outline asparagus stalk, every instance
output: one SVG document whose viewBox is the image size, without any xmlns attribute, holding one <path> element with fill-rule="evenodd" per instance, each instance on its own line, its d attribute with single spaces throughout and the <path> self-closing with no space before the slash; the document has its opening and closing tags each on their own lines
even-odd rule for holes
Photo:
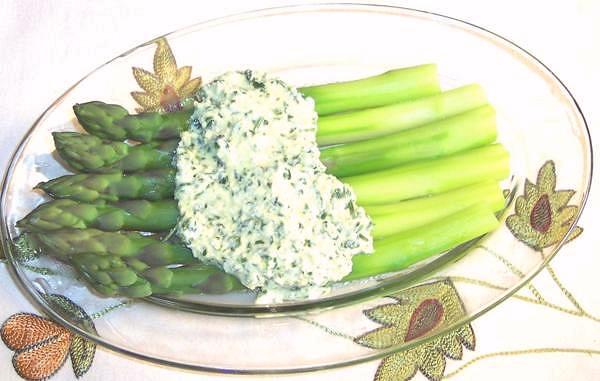
<svg viewBox="0 0 600 381">
<path fill-rule="evenodd" d="M 505 199 L 499 184 L 492 182 L 480 183 L 439 194 L 403 201 L 394 204 L 367 206 L 366 210 L 368 214 L 375 222 L 372 232 L 374 239 L 378 239 L 428 224 L 474 205 L 486 206 L 490 212 L 497 212 L 505 206 Z"/>
<path fill-rule="evenodd" d="M 320 145 L 327 145 L 345 143 L 364 140 L 419 126 L 486 105 L 487 101 L 482 88 L 478 85 L 469 85 L 435 95 L 410 101 L 375 108 L 325 116 L 318 119 L 317 140 Z"/>
<path fill-rule="evenodd" d="M 156 143 L 141 144 L 132 146 L 122 142 L 107 142 L 93 135 L 81 134 L 74 132 L 54 132 L 53 135 L 57 151 L 63 160 L 73 168 L 80 171 L 89 172 L 107 173 L 121 171 L 134 171 L 167 168 L 172 166 L 173 155 L 177 145 L 177 141 L 173 140 Z"/>
<path fill-rule="evenodd" d="M 494 214 L 487 206 L 475 205 L 429 224 L 399 233 L 375 242 L 375 252 L 368 255 L 358 255 L 353 257 L 353 271 L 343 280 L 353 280 L 390 272 L 399 271 L 417 262 L 436 254 L 441 253 L 463 243 L 494 230 L 499 224 Z"/>
<path fill-rule="evenodd" d="M 120 295 L 135 298 L 144 297 L 156 294 L 173 294 L 177 295 L 195 293 L 201 293 L 220 294 L 243 288 L 236 278 L 223 272 L 216 267 L 197 263 L 190 265 L 176 267 L 168 266 L 155 267 L 142 271 L 136 271 L 131 268 L 121 258 L 112 256 L 102 256 L 85 253 L 81 253 L 71 258 L 69 262 L 79 271 L 93 288 L 102 294 L 108 296 Z"/>
<path fill-rule="evenodd" d="M 390 203 L 431 194 L 440 193 L 479 182 L 501 180 L 509 176 L 509 154 L 500 144 L 493 144 L 487 146 L 436 159 L 413 163 L 390 169 L 377 172 L 344 178 L 343 181 L 350 185 L 357 196 L 359 204 L 364 206 Z"/>
<path fill-rule="evenodd" d="M 200 264 L 196 264 L 169 269 L 172 275 L 168 286 L 153 285 L 153 294 L 172 294 L 176 295 L 200 293 L 209 294 L 221 294 L 233 291 L 240 290 L 244 288 L 237 278 L 222 271 L 218 271 L 213 267 Z"/>
<path fill-rule="evenodd" d="M 158 240 L 151 236 L 145 236 L 135 232 L 108 232 L 95 229 L 62 229 L 51 231 L 42 231 L 28 234 L 55 257 L 66 259 L 81 253 L 121 257 L 127 260 L 129 265 L 139 271 L 158 266 L 192 264 L 198 262 L 191 252 L 187 247 Z"/>
<path fill-rule="evenodd" d="M 136 230 L 153 232 L 166 231 L 175 226 L 178 218 L 178 211 L 176 202 L 172 200 L 153 201 L 139 200 L 121 201 L 113 204 L 101 203 L 81 203 L 71 200 L 63 199 L 48 202 L 37 207 L 24 218 L 17 222 L 17 226 L 32 231 L 48 231 L 66 228 L 74 228 L 78 229 L 95 228 L 107 231 L 130 230 Z"/>
<path fill-rule="evenodd" d="M 409 162 L 439 157 L 482 146 L 493 142 L 496 138 L 496 128 L 495 111 L 491 106 L 488 105 L 439 121 L 420 127 L 411 129 L 388 135 L 342 145 L 331 146 L 322 149 L 320 159 L 328 168 L 328 172 L 339 177 L 351 176 L 386 169 Z"/>
<path fill-rule="evenodd" d="M 316 110 L 320 116 L 345 111 L 375 107 L 403 101 L 416 99 L 421 97 L 439 93 L 440 89 L 437 73 L 437 67 L 433 64 L 427 64 L 388 71 L 379 75 L 358 80 L 299 88 L 300 92 L 314 99 Z"/>
<path fill-rule="evenodd" d="M 79 122 L 87 132 L 103 139 L 119 141 L 127 139 L 132 139 L 142 142 L 150 142 L 158 140 L 167 140 L 178 138 L 181 132 L 188 128 L 188 121 L 193 111 L 185 110 L 163 114 L 155 112 L 149 112 L 131 115 L 122 106 L 95 101 L 74 105 L 73 110 Z"/>
<path fill-rule="evenodd" d="M 225 273 L 215 266 L 200 264 L 186 246 L 160 241 L 154 238 L 131 232 L 108 232 L 92 229 L 65 229 L 50 232 L 28 233 L 30 237 L 49 254 L 77 268 L 95 289 L 106 295 L 122 295 L 132 297 L 143 297 L 152 294 L 212 293 L 222 293 L 242 288 L 236 278 Z"/>
<path fill-rule="evenodd" d="M 41 189 L 54 198 L 61 199 L 69 199 L 86 202 L 91 202 L 102 200 L 114 202 L 120 200 L 131 200 L 135 199 L 156 200 L 172 198 L 175 190 L 175 169 L 163 169 L 133 174 L 125 174 L 119 172 L 104 174 L 84 174 L 66 175 L 38 184 L 36 188 Z"/>
</svg>

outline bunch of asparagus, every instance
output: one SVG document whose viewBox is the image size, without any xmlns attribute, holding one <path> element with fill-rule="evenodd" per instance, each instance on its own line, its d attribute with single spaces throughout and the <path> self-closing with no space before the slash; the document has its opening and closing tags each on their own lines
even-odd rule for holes
<svg viewBox="0 0 600 381">
<path fill-rule="evenodd" d="M 398 270 L 493 230 L 499 224 L 494 214 L 504 206 L 504 198 L 498 182 L 509 175 L 508 152 L 496 140 L 495 113 L 478 84 L 441 92 L 435 65 L 422 65 L 389 72 L 361 80 L 301 88 L 302 93 L 313 98 L 319 115 L 317 140 L 321 148 L 321 158 L 330 173 L 349 183 L 374 223 L 375 254 L 354 256 L 350 280 Z M 95 102 L 74 105 L 75 116 L 89 135 L 72 132 L 54 133 L 55 146 L 60 156 L 71 168 L 82 173 L 64 176 L 37 185 L 55 199 L 37 208 L 17 223 L 50 253 L 74 265 L 97 291 L 109 295 L 121 294 L 136 297 L 158 294 L 201 292 L 227 292 L 241 287 L 238 281 L 215 267 L 199 263 L 185 247 L 130 231 L 165 233 L 175 227 L 179 213 L 173 197 L 175 185 L 174 152 L 179 134 L 187 128 L 191 110 L 168 113 L 146 113 L 131 115 L 121 106 Z M 140 144 L 130 145 L 123 140 L 137 140 Z"/>
</svg>

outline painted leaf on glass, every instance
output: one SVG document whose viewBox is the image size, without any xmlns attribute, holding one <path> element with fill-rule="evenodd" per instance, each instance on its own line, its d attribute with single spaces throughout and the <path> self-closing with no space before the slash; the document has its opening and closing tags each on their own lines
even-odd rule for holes
<svg viewBox="0 0 600 381">
<path fill-rule="evenodd" d="M 92 365 L 96 349 L 96 344 L 79 335 L 74 334 L 69 349 L 73 370 L 77 378 L 86 373 Z M 87 313 L 79 306 L 64 296 L 57 294 L 48 294 L 43 297 L 56 308 L 62 310 L 71 317 L 71 319 L 79 323 L 82 328 L 97 334 L 94 323 Z"/>
</svg>

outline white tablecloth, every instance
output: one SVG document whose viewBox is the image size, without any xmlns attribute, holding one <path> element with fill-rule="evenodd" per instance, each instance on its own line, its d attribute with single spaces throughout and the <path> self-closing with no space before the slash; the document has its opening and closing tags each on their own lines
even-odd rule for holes
<svg viewBox="0 0 600 381">
<path fill-rule="evenodd" d="M 245 10 L 295 3 L 291 1 L 221 1 L 217 2 L 181 1 L 82 1 L 0 0 L 0 47 L 2 51 L 0 69 L 0 165 L 5 166 L 12 150 L 38 115 L 72 83 L 101 63 L 135 45 L 156 36 L 205 19 Z M 473 323 L 478 346 L 474 352 L 467 351 L 461 361 L 447 360 L 446 375 L 458 371 L 454 378 L 460 380 L 543 380 L 600 379 L 600 317 L 599 236 L 595 231 L 600 214 L 598 187 L 596 183 L 580 224 L 585 230 L 582 236 L 567 246 L 552 263 L 561 282 L 592 317 L 578 316 L 552 308 L 512 298 Z M 560 1 L 516 1 L 512 0 L 477 2 L 462 0 L 447 2 L 422 0 L 418 1 L 387 1 L 387 3 L 429 10 L 468 20 L 499 33 L 523 46 L 552 68 L 572 91 L 582 107 L 594 134 L 600 123 L 600 109 L 598 101 L 600 54 L 598 48 L 600 41 L 600 3 L 594 0 Z M 84 378 L 90 380 L 230 379 L 234 377 L 184 372 L 130 359 L 99 348 L 92 367 Z M 36 312 L 34 308 L 14 285 L 4 264 L 0 264 L 0 323 L 16 312 Z M 373 380 L 378 361 L 357 366 L 312 374 L 271 377 L 275 379 Z M 570 310 L 577 310 L 545 270 L 533 282 L 549 302 Z M 0 343 L 0 380 L 20 380 L 11 365 L 12 352 Z M 68 380 L 75 378 L 70 366 L 65 366 L 51 379 Z M 426 379 L 418 373 L 414 379 Z"/>
</svg>

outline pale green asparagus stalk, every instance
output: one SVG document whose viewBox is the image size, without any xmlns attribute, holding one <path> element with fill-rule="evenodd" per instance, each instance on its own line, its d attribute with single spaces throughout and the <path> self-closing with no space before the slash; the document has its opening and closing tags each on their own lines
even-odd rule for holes
<svg viewBox="0 0 600 381">
<path fill-rule="evenodd" d="M 508 152 L 499 144 L 494 144 L 436 159 L 412 163 L 386 170 L 344 178 L 343 181 L 350 185 L 357 196 L 358 203 L 363 206 L 383 204 L 387 204 L 421 196 L 440 193 L 484 181 L 499 181 L 509 176 L 510 169 Z"/>
<path fill-rule="evenodd" d="M 328 167 L 328 172 L 338 177 L 344 177 L 367 173 L 395 167 L 410 162 L 436 158 L 489 144 L 496 140 L 496 128 L 495 111 L 491 106 L 487 105 L 470 111 L 420 127 L 402 131 L 393 134 L 341 145 L 327 147 L 321 150 L 320 160 Z"/>
<path fill-rule="evenodd" d="M 375 242 L 375 253 L 369 254 L 357 255 L 353 257 L 353 270 L 344 280 L 353 280 L 390 272 L 399 271 L 427 258 L 453 248 L 459 245 L 489 232 L 497 228 L 500 223 L 488 206 L 476 205 L 460 211 L 426 225 L 398 233 Z"/>
<path fill-rule="evenodd" d="M 365 140 L 420 126 L 455 115 L 486 105 L 487 101 L 484 91 L 479 85 L 468 85 L 432 96 L 385 106 L 321 117 L 318 121 L 317 140 L 320 145 L 326 145 L 346 143 Z"/>
<path fill-rule="evenodd" d="M 366 206 L 367 214 L 376 222 L 373 227 L 372 234 L 375 239 L 386 237 L 404 231 L 428 224 L 474 205 L 486 206 L 492 212 L 497 212 L 505 206 L 505 199 L 501 188 L 497 182 L 487 182 L 468 186 L 442 193 L 408 200 L 392 204 Z"/>
<path fill-rule="evenodd" d="M 316 110 L 320 116 L 352 110 L 370 108 L 419 98 L 439 93 L 440 89 L 436 64 L 427 64 L 393 70 L 375 76 L 352 81 L 298 88 L 301 93 L 314 99 Z"/>
</svg>

